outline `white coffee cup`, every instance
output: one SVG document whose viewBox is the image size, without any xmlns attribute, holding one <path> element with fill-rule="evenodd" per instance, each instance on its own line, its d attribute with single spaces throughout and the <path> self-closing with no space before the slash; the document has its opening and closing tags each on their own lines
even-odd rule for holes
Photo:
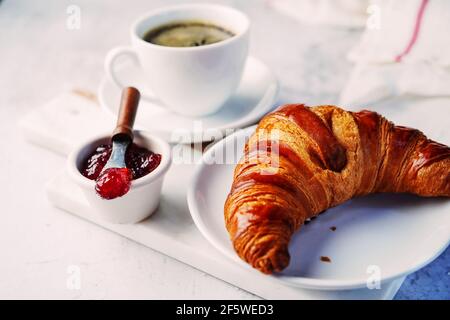
<svg viewBox="0 0 450 320">
<path fill-rule="evenodd" d="M 147 13 L 133 24 L 131 28 L 131 46 L 114 48 L 108 53 L 105 63 L 106 72 L 117 85 L 122 88 L 128 84 L 120 80 L 114 68 L 117 58 L 123 55 L 131 57 L 138 64 L 146 82 L 142 87 L 151 89 L 154 96 L 144 95 L 145 99 L 156 101 L 164 105 L 171 110 L 183 115 L 195 117 L 202 116 L 216 112 L 233 93 L 239 84 L 248 54 L 249 30 L 250 22 L 246 15 L 239 11 L 226 6 L 206 4 L 187 4 L 167 7 Z M 224 28 L 234 33 L 232 37 L 216 43 L 194 47 L 172 47 L 153 44 L 143 40 L 144 35 L 150 30 L 168 24 L 181 21 L 200 21 L 210 23 Z"/>
</svg>

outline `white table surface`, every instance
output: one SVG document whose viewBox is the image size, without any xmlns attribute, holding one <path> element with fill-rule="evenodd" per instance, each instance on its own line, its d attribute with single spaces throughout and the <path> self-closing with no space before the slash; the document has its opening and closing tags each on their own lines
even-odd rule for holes
<svg viewBox="0 0 450 320">
<path fill-rule="evenodd" d="M 25 143 L 17 128 L 17 122 L 23 114 L 43 104 L 61 91 L 78 87 L 95 91 L 103 74 L 103 58 L 110 47 L 128 43 L 128 28 L 132 20 L 143 12 L 167 4 L 189 1 L 148 0 L 120 1 L 90 1 L 86 0 L 56 1 L 3 0 L 0 4 L 0 151 L 0 198 L 2 204 L 0 230 L 0 298 L 21 298 L 102 299 L 106 298 L 189 299 L 257 299 L 254 296 L 152 250 L 51 207 L 45 197 L 44 184 L 64 166 L 64 158 Z M 301 26 L 293 20 L 272 11 L 265 1 L 249 0 L 237 1 L 210 1 L 233 5 L 248 13 L 253 23 L 251 52 L 272 67 L 281 82 L 280 102 L 295 101 L 312 104 L 336 102 L 338 93 L 349 74 L 351 66 L 345 59 L 345 53 L 357 40 L 360 32 Z M 81 8 L 81 30 L 66 29 L 67 7 L 73 4 Z M 73 264 L 81 270 L 81 290 L 72 290 L 67 287 L 68 270 Z"/>
</svg>

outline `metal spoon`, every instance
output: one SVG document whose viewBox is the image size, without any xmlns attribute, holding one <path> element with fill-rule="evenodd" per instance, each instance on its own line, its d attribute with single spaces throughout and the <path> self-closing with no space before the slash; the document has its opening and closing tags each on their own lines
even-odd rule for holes
<svg viewBox="0 0 450 320">
<path fill-rule="evenodd" d="M 133 127 L 140 97 L 140 93 L 135 87 L 127 87 L 123 89 L 120 108 L 118 116 L 117 123 L 112 135 L 112 151 L 110 157 L 102 170 L 102 174 L 106 169 L 115 168 L 126 168 L 125 157 L 127 148 L 133 140 Z"/>
</svg>

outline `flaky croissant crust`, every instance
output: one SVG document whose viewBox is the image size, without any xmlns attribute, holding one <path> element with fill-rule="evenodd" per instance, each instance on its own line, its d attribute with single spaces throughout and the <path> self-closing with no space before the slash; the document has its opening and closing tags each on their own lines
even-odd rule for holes
<svg viewBox="0 0 450 320">
<path fill-rule="evenodd" d="M 308 219 L 351 198 L 377 192 L 411 193 L 426 197 L 437 196 L 450 197 L 450 148 L 431 140 L 418 130 L 395 125 L 378 114 L 370 111 L 349 112 L 335 106 L 321 106 L 309 108 L 301 104 L 289 104 L 281 107 L 264 117 L 247 143 L 244 152 L 244 156 L 235 168 L 234 180 L 224 208 L 226 226 L 236 251 L 241 258 L 263 273 L 278 272 L 287 267 L 290 259 L 288 245 L 294 232 Z"/>
</svg>

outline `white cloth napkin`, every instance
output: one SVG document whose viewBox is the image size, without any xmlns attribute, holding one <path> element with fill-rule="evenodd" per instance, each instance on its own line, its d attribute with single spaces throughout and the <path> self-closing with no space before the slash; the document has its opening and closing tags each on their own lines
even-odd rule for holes
<svg viewBox="0 0 450 320">
<path fill-rule="evenodd" d="M 369 0 L 284 0 L 269 0 L 269 4 L 275 9 L 296 19 L 304 23 L 311 24 L 318 24 L 345 27 L 364 27 L 367 18 L 366 11 Z"/>
<path fill-rule="evenodd" d="M 94 95 L 85 90 L 76 89 L 72 91 L 62 93 L 41 107 L 35 108 L 29 113 L 22 117 L 19 122 L 19 127 L 27 141 L 49 149 L 60 154 L 66 155 L 79 143 L 97 134 L 108 132 L 114 127 L 115 119 L 110 116 L 105 114 L 97 103 Z"/>
<path fill-rule="evenodd" d="M 404 96 L 409 95 L 421 97 L 450 96 L 450 0 L 411 0 L 407 1 L 385 0 L 375 0 L 371 6 L 376 17 L 370 17 L 379 21 L 378 25 L 368 25 L 360 42 L 349 54 L 348 58 L 356 64 L 347 84 L 341 94 L 340 101 L 341 105 L 365 105 L 396 96 Z"/>
</svg>

